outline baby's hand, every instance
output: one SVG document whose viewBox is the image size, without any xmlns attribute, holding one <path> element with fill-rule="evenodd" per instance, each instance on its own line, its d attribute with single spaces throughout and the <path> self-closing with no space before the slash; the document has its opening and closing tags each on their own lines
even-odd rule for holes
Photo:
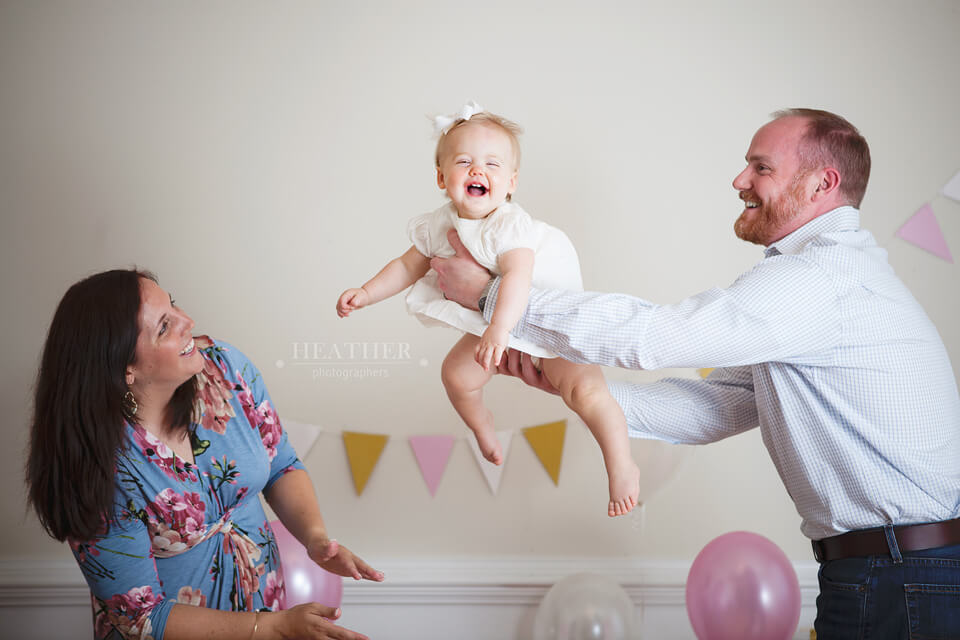
<svg viewBox="0 0 960 640">
<path fill-rule="evenodd" d="M 354 310 L 362 308 L 368 304 L 369 295 L 365 289 L 361 288 L 352 288 L 345 291 L 338 300 L 337 307 L 337 312 L 339 317 L 346 317 Z"/>
<path fill-rule="evenodd" d="M 501 360 L 501 357 L 507 348 L 509 339 L 509 329 L 491 323 L 481 337 L 476 349 L 476 361 L 488 372 L 491 365 L 498 366 Z"/>
</svg>

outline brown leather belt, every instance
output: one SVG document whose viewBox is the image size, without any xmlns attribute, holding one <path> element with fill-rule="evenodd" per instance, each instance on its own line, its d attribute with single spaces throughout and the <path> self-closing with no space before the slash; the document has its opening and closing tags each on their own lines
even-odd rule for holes
<svg viewBox="0 0 960 640">
<path fill-rule="evenodd" d="M 843 558 L 876 555 L 891 555 L 884 528 L 858 530 L 812 542 L 815 559 L 820 563 Z M 893 531 L 900 552 L 917 551 L 956 544 L 960 544 L 960 518 L 946 521 L 920 524 L 893 526 Z"/>
</svg>

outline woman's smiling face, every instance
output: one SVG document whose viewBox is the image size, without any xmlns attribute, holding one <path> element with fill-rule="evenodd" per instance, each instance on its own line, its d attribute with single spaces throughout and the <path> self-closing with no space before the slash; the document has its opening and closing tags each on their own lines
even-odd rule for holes
<svg viewBox="0 0 960 640">
<path fill-rule="evenodd" d="M 152 280 L 140 278 L 141 303 L 138 320 L 139 331 L 134 362 L 127 369 L 127 382 L 138 398 L 141 394 L 136 390 L 164 392 L 168 387 L 171 392 L 203 369 L 203 360 L 195 346 L 192 334 L 194 322 L 185 312 L 175 305 L 171 296 Z"/>
</svg>

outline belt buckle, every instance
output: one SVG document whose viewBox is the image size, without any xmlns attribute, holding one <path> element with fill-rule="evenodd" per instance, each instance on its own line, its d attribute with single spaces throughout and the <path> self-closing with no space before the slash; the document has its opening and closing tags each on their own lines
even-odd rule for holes
<svg viewBox="0 0 960 640">
<path fill-rule="evenodd" d="M 817 562 L 822 564 L 824 562 L 823 557 L 822 548 L 823 546 L 820 540 L 811 540 L 814 557 Z"/>
</svg>

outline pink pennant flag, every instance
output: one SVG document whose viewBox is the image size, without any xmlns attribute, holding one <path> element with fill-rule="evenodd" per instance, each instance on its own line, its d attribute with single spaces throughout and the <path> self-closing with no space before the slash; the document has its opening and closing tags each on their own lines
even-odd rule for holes
<svg viewBox="0 0 960 640">
<path fill-rule="evenodd" d="M 927 202 L 894 234 L 899 237 L 951 263 L 955 262 L 944 238 L 931 206 Z"/>
<path fill-rule="evenodd" d="M 447 463 L 455 440 L 453 436 L 441 436 L 411 436 L 409 440 L 422 474 L 427 484 L 430 495 L 434 496 Z"/>
</svg>

